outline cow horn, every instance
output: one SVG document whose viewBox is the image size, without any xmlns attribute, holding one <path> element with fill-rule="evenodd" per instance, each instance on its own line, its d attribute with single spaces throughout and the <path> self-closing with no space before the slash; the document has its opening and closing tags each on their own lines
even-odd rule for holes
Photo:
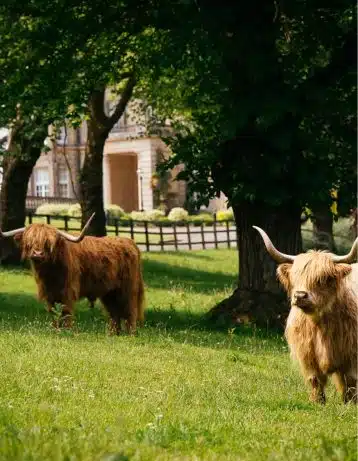
<svg viewBox="0 0 358 461">
<path fill-rule="evenodd" d="M 11 237 L 24 232 L 26 228 L 27 227 L 24 227 L 20 228 L 9 231 L 3 232 L 0 228 L 0 237 Z"/>
<path fill-rule="evenodd" d="M 254 228 L 260 233 L 262 237 L 267 250 L 271 257 L 278 263 L 293 262 L 295 258 L 295 256 L 289 255 L 282 253 L 278 250 L 275 247 L 272 243 L 266 232 L 259 227 L 255 226 L 251 226 Z"/>
<path fill-rule="evenodd" d="M 69 241 L 76 243 L 78 243 L 82 241 L 89 226 L 95 215 L 95 213 L 94 212 L 86 223 L 81 232 L 80 235 L 76 236 L 74 236 L 63 231 L 57 229 L 57 232 Z"/>
<path fill-rule="evenodd" d="M 333 254 L 332 257 L 333 262 L 338 263 L 353 263 L 357 256 L 358 242 L 358 236 L 353 243 L 353 244 L 349 253 L 343 256 L 340 256 Z"/>
</svg>

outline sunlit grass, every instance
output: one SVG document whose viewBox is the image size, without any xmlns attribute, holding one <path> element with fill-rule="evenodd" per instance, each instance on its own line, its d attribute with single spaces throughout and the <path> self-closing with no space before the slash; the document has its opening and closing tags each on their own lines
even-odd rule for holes
<svg viewBox="0 0 358 461">
<path fill-rule="evenodd" d="M 36 289 L 32 276 L 26 271 L 0 271 L 0 351 L 1 369 L 0 392 L 0 460 L 94 461 L 145 460 L 313 460 L 353 461 L 357 459 L 356 440 L 356 408 L 341 403 L 332 386 L 328 390 L 328 403 L 324 408 L 311 404 L 297 369 L 290 362 L 286 345 L 281 336 L 251 329 L 222 331 L 214 330 L 202 316 L 210 307 L 230 293 L 237 274 L 237 255 L 235 250 L 213 250 L 209 251 L 143 255 L 147 290 L 147 322 L 136 337 L 108 337 L 106 330 L 106 319 L 98 304 L 92 311 L 84 300 L 77 307 L 75 329 L 71 332 L 55 333 L 50 326 L 50 319 L 35 298 Z"/>
</svg>

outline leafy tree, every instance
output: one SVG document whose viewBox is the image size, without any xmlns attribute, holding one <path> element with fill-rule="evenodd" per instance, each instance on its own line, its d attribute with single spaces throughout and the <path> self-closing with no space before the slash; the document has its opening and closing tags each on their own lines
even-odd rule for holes
<svg viewBox="0 0 358 461">
<path fill-rule="evenodd" d="M 333 187 L 344 189 L 348 172 L 351 184 L 356 185 L 354 145 L 356 73 L 356 26 L 353 1 L 333 2 L 322 8 L 311 2 L 254 2 L 250 4 L 198 1 L 196 14 L 191 17 L 191 34 L 172 31 L 168 38 L 181 54 L 174 69 L 168 71 L 165 78 L 148 80 L 147 88 L 159 117 L 171 117 L 176 134 L 169 140 L 175 153 L 167 167 L 183 162 L 186 167 L 180 178 L 187 179 L 192 190 L 199 192 L 204 203 L 216 193 L 224 192 L 233 208 L 238 232 L 239 268 L 238 287 L 232 296 L 218 305 L 211 313 L 216 317 L 243 318 L 247 315 L 262 324 L 281 322 L 288 309 L 275 278 L 275 265 L 267 255 L 261 240 L 251 225 L 258 225 L 267 231 L 275 244 L 284 252 L 294 254 L 302 250 L 300 217 L 303 206 L 330 206 L 332 200 L 328 191 Z M 351 187 L 346 199 L 352 204 L 354 195 Z M 185 109 L 185 122 L 177 114 Z"/>
<path fill-rule="evenodd" d="M 171 21 L 171 6 L 158 1 L 146 2 L 93 2 L 58 0 L 50 4 L 35 1 L 21 8 L 14 0 L 9 0 L 0 7 L 1 26 L 0 53 L 0 63 L 4 64 L 2 69 L 4 85 L 0 91 L 0 98 L 4 110 L 0 117 L 0 122 L 6 125 L 14 121 L 16 105 L 20 104 L 22 113 L 27 116 L 26 130 L 30 139 L 35 120 L 39 123 L 39 113 L 43 125 L 66 119 L 74 125 L 85 117 L 88 127 L 88 139 L 84 166 L 81 175 L 81 202 L 84 221 L 95 211 L 96 215 L 88 232 L 97 235 L 106 235 L 102 195 L 102 168 L 103 146 L 110 131 L 122 114 L 140 74 L 140 61 L 150 49 L 158 52 L 153 34 L 147 32 L 154 22 L 158 25 L 165 18 Z M 123 95 L 113 113 L 108 117 L 104 110 L 104 96 L 107 86 L 115 86 L 124 81 L 125 85 L 121 88 Z M 161 12 L 160 19 L 156 19 L 159 8 Z M 178 6 L 186 6 L 179 1 Z"/>
</svg>

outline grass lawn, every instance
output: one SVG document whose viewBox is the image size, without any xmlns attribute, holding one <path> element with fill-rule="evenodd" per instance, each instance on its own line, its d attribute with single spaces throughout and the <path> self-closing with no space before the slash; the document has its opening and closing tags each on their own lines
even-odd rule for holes
<svg viewBox="0 0 358 461">
<path fill-rule="evenodd" d="M 35 298 L 35 283 L 30 275 L 23 271 L 0 271 L 0 352 L 1 368 L 0 391 L 0 460 L 92 461 L 201 460 L 269 460 L 352 461 L 357 459 L 357 426 L 356 409 L 353 405 L 343 406 L 331 385 L 328 389 L 328 403 L 324 408 L 310 403 L 298 371 L 290 362 L 286 344 L 280 336 L 252 330 L 214 331 L 200 316 L 231 291 L 237 268 L 237 256 L 233 249 L 169 254 L 143 254 L 147 288 L 147 322 L 136 337 L 109 337 L 106 333 L 106 322 L 99 305 L 90 311 L 85 301 L 78 305 L 75 331 L 58 333 L 51 330 L 49 317 Z"/>
</svg>

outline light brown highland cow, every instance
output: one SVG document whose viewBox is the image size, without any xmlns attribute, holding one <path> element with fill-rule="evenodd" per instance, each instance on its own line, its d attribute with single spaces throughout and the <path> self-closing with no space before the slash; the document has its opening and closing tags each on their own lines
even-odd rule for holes
<svg viewBox="0 0 358 461">
<path fill-rule="evenodd" d="M 312 250 L 295 256 L 285 255 L 276 249 L 265 232 L 258 227 L 253 226 L 261 234 L 268 252 L 274 260 L 280 264 L 277 270 L 278 278 L 291 299 L 291 308 L 287 321 L 285 333 L 291 352 L 292 357 L 298 360 L 303 375 L 311 387 L 310 399 L 316 402 L 325 403 L 325 388 L 328 376 L 332 375 L 337 391 L 341 393 L 345 403 L 349 401 L 357 402 L 357 350 L 358 292 L 358 264 L 352 264 L 356 256 L 358 239 L 354 243 L 348 255 L 340 256 L 325 252 Z"/>
<path fill-rule="evenodd" d="M 45 224 L 32 224 L 27 227 L 6 232 L 0 232 L 4 236 L 14 236 L 22 251 L 22 258 L 30 260 L 37 285 L 39 299 L 45 301 L 49 311 L 53 311 L 55 304 L 63 305 L 62 311 L 61 324 L 69 328 L 72 324 L 72 319 L 74 303 L 82 298 L 88 298 L 92 303 L 97 297 L 101 300 L 110 317 L 110 329 L 117 334 L 121 331 L 121 320 L 125 322 L 127 332 L 131 333 L 135 331 L 137 321 L 143 322 L 144 318 L 143 304 L 144 292 L 140 252 L 135 242 L 128 238 L 94 237 L 84 236 L 93 215 L 77 237 Z"/>
</svg>

